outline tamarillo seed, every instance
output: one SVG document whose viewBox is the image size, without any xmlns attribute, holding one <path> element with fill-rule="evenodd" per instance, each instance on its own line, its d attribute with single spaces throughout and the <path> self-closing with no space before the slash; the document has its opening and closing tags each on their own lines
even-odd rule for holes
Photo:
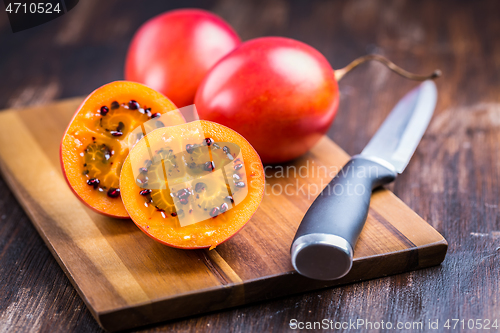
<svg viewBox="0 0 500 333">
<path fill-rule="evenodd" d="M 176 217 L 177 215 L 177 213 L 176 212 L 172 212 L 171 215 L 172 217 Z"/>
<path fill-rule="evenodd" d="M 236 164 L 235 166 L 234 164 L 234 169 L 237 170 L 241 169 L 243 166 L 243 164 Z"/>
<path fill-rule="evenodd" d="M 146 196 L 149 195 L 152 191 L 149 189 L 145 189 L 143 190 L 142 190 L 138 193 L 142 196 Z"/>
<path fill-rule="evenodd" d="M 233 177 L 235 180 L 240 180 L 241 178 L 238 174 L 234 174 Z"/>
<path fill-rule="evenodd" d="M 128 106 L 130 110 L 135 110 L 139 109 L 140 106 L 138 102 L 134 100 L 130 100 L 132 101 L 129 101 Z"/>
<path fill-rule="evenodd" d="M 205 189 L 206 185 L 204 183 L 200 182 L 196 184 L 195 186 L 195 190 L 198 194 L 199 193 Z"/>
<path fill-rule="evenodd" d="M 124 134 L 120 131 L 110 131 L 110 134 L 116 137 L 122 136 Z"/>
<path fill-rule="evenodd" d="M 245 187 L 245 183 L 241 181 L 237 182 L 236 181 L 235 186 L 241 188 Z"/>
<path fill-rule="evenodd" d="M 214 142 L 215 141 L 211 138 L 205 138 L 204 140 L 206 145 L 209 146 L 211 146 Z"/>
<path fill-rule="evenodd" d="M 112 198 L 116 198 L 120 196 L 120 189 L 116 188 L 110 188 L 107 193 L 108 196 Z"/>
<path fill-rule="evenodd" d="M 110 159 L 113 154 L 113 153 L 109 147 L 105 144 L 102 144 L 100 147 L 100 149 L 102 152 L 106 161 Z"/>
<path fill-rule="evenodd" d="M 142 173 L 148 173 L 148 169 L 145 167 L 143 167 L 139 169 L 139 172 Z"/>
<path fill-rule="evenodd" d="M 220 210 L 219 207 L 215 207 L 211 209 L 210 213 L 209 213 L 211 217 L 215 217 L 219 214 Z"/>
<path fill-rule="evenodd" d="M 229 207 L 227 203 L 223 203 L 220 207 L 220 212 L 223 213 L 227 211 Z"/>
<path fill-rule="evenodd" d="M 232 203 L 234 203 L 234 200 L 232 196 L 227 196 L 224 198 Z"/>
<path fill-rule="evenodd" d="M 147 176 L 143 173 L 139 174 L 139 175 L 136 180 L 139 184 L 143 185 L 147 184 L 149 180 Z"/>
<path fill-rule="evenodd" d="M 94 187 L 94 189 L 98 189 L 97 188 L 100 182 L 99 179 L 95 178 L 94 178 L 87 180 L 87 184 Z"/>
<path fill-rule="evenodd" d="M 118 102 L 117 101 L 113 101 L 111 104 L 111 109 L 118 109 L 120 106 Z"/>
<path fill-rule="evenodd" d="M 155 113 L 151 115 L 151 118 L 156 118 L 161 116 L 161 114 L 159 113 Z"/>
<path fill-rule="evenodd" d="M 204 168 L 205 171 L 213 171 L 215 168 L 215 163 L 212 161 L 210 161 L 205 163 L 203 168 Z"/>
<path fill-rule="evenodd" d="M 195 148 L 196 148 L 195 145 L 191 144 L 187 144 L 186 147 L 186 151 L 190 154 L 192 154 Z"/>
<path fill-rule="evenodd" d="M 100 109 L 100 113 L 103 117 L 104 116 L 109 112 L 109 108 L 106 106 L 102 106 Z"/>
<path fill-rule="evenodd" d="M 117 131 L 120 131 L 121 132 L 125 126 L 123 122 L 120 121 L 117 127 Z"/>
<path fill-rule="evenodd" d="M 228 154 L 230 153 L 230 151 L 229 147 L 225 146 L 222 148 L 225 153 Z"/>
<path fill-rule="evenodd" d="M 188 202 L 187 198 L 183 198 L 179 200 L 181 204 L 185 205 L 185 204 L 189 203 Z"/>
<path fill-rule="evenodd" d="M 188 200 L 187 199 L 190 195 L 191 194 L 187 188 L 180 190 L 177 192 L 177 196 L 180 200 L 184 199 Z"/>
</svg>

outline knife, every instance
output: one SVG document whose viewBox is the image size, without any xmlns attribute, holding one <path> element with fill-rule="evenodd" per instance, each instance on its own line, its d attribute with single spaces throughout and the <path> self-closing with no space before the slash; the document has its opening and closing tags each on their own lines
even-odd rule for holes
<svg viewBox="0 0 500 333">
<path fill-rule="evenodd" d="M 341 278 L 350 271 L 353 261 L 353 250 L 367 217 L 372 190 L 393 181 L 397 175 L 403 172 L 428 126 L 436 105 L 438 91 L 433 81 L 425 81 L 400 100 L 362 152 L 351 159 L 323 190 L 307 211 L 298 229 L 291 247 L 291 262 L 296 271 L 306 277 L 321 280 L 332 280 Z"/>
</svg>

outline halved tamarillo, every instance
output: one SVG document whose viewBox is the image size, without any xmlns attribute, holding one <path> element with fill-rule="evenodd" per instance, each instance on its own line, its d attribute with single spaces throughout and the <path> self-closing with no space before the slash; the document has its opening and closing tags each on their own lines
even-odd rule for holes
<svg viewBox="0 0 500 333">
<path fill-rule="evenodd" d="M 156 129 L 145 136 L 131 151 L 124 163 L 120 177 L 121 195 L 126 209 L 137 226 L 150 237 L 168 246 L 186 249 L 213 248 L 232 237 L 247 223 L 257 209 L 264 195 L 265 181 L 263 167 L 259 156 L 250 144 L 238 133 L 222 125 L 207 121 L 196 121 L 180 125 Z"/>
<path fill-rule="evenodd" d="M 60 148 L 60 157 L 63 173 L 69 185 L 75 194 L 88 206 L 98 212 L 111 217 L 120 218 L 128 218 L 129 216 L 123 205 L 120 195 L 119 175 L 124 161 L 129 151 L 127 138 L 129 133 L 134 129 L 150 119 L 162 116 L 162 121 L 167 122 L 166 126 L 184 123 L 184 119 L 173 103 L 163 95 L 148 87 L 138 83 L 123 81 L 117 81 L 105 85 L 92 92 L 79 107 L 68 127 L 63 137 Z"/>
</svg>

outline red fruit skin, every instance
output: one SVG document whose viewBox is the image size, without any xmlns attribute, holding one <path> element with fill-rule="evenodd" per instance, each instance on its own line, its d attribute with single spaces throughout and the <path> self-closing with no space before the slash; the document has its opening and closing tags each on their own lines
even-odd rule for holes
<svg viewBox="0 0 500 333">
<path fill-rule="evenodd" d="M 184 9 L 166 12 L 151 19 L 141 26 L 134 36 L 127 53 L 125 69 L 125 79 L 142 83 L 164 94 L 179 107 L 193 104 L 195 93 L 201 81 L 212 66 L 225 55 L 231 51 L 241 43 L 239 36 L 226 22 L 219 17 L 207 11 L 196 9 Z"/>
<path fill-rule="evenodd" d="M 200 118 L 222 124 L 231 128 L 246 138 L 257 151 L 264 163 L 281 163 L 297 158 L 310 150 L 327 131 L 333 121 L 338 109 L 339 97 L 338 85 L 332 68 L 322 54 L 315 49 L 301 42 L 292 39 L 277 37 L 262 37 L 245 42 L 218 62 L 208 73 L 199 87 L 195 98 L 195 102 Z"/>
</svg>

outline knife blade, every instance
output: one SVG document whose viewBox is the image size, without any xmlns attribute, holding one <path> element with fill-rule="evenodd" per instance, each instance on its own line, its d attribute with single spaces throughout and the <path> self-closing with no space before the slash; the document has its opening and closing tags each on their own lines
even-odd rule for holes
<svg viewBox="0 0 500 333">
<path fill-rule="evenodd" d="M 323 190 L 307 211 L 298 229 L 291 247 L 291 257 L 292 265 L 298 273 L 307 277 L 320 280 L 334 280 L 344 276 L 351 270 L 353 259 L 353 250 L 367 217 L 372 190 L 393 181 L 399 173 L 403 172 L 420 141 L 432 117 L 437 99 L 437 89 L 433 81 L 425 81 L 408 93 L 400 100 L 367 145 L 360 154 L 352 157 L 349 161 Z"/>
<path fill-rule="evenodd" d="M 373 137 L 361 153 L 362 156 L 373 156 L 384 160 L 391 164 L 398 173 L 402 173 L 408 164 L 430 121 L 433 114 L 437 99 L 437 90 L 433 81 L 424 81 L 423 83 L 403 97 L 397 104 Z"/>
</svg>

